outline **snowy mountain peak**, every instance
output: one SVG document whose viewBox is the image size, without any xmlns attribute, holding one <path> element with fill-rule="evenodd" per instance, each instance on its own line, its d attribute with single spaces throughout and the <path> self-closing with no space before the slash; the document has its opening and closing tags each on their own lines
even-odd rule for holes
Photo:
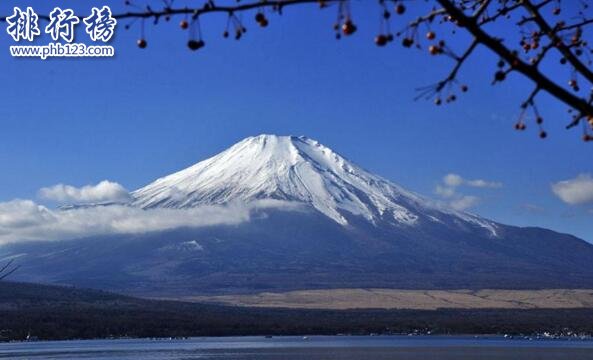
<svg viewBox="0 0 593 360">
<path fill-rule="evenodd" d="M 272 199 L 301 202 L 309 205 L 342 225 L 348 224 L 347 215 L 361 216 L 370 222 L 385 221 L 398 225 L 415 226 L 419 221 L 450 222 L 451 217 L 488 228 L 494 233 L 493 224 L 474 216 L 443 208 L 382 178 L 364 170 L 317 141 L 306 137 L 266 135 L 261 135 L 245 139 L 219 154 L 178 172 L 162 178 L 132 193 L 134 205 L 145 208 L 160 207 L 185 208 L 203 205 L 224 204 L 236 201 L 246 202 L 263 199 Z"/>
</svg>

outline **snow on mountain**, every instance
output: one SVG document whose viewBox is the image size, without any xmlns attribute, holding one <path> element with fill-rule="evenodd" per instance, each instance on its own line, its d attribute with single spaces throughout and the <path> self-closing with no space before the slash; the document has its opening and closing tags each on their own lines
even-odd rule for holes
<svg viewBox="0 0 593 360">
<path fill-rule="evenodd" d="M 81 211 L 110 220 L 108 226 L 119 231 L 95 235 L 89 231 L 89 222 L 80 222 L 88 236 L 62 241 L 17 242 L 0 245 L 0 259 L 18 255 L 21 267 L 14 279 L 20 281 L 67 284 L 119 291 L 143 296 L 168 297 L 172 295 L 226 294 L 313 289 L 353 288 L 452 289 L 591 288 L 593 283 L 593 245 L 572 236 L 534 227 L 522 228 L 500 224 L 443 206 L 366 171 L 314 140 L 304 137 L 262 135 L 248 138 L 213 157 L 158 180 L 132 193 L 130 202 L 116 206 L 92 204 L 83 209 L 65 208 L 62 215 L 66 218 Z M 192 226 L 195 220 L 209 226 Z M 104 217 L 106 213 L 115 212 L 115 217 Z"/>
<path fill-rule="evenodd" d="M 348 225 L 347 213 L 364 218 L 374 224 L 380 219 L 401 226 L 417 226 L 423 221 L 470 224 L 486 228 L 492 235 L 496 235 L 496 224 L 476 216 L 448 208 L 408 191 L 389 181 L 366 171 L 315 140 L 305 137 L 266 135 L 247 138 L 218 154 L 181 171 L 164 177 L 132 193 L 132 205 L 144 208 L 164 207 L 171 208 L 189 208 L 202 205 L 225 204 L 237 201 L 246 202 L 263 199 L 275 199 L 305 203 L 342 225 Z"/>
</svg>

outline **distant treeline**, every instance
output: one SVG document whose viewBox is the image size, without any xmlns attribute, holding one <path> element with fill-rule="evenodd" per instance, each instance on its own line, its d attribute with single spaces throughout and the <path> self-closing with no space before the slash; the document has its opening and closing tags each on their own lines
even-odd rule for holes
<svg viewBox="0 0 593 360">
<path fill-rule="evenodd" d="M 40 339 L 82 339 L 116 337 L 178 337 L 201 336 L 327 334 L 411 333 L 476 334 L 532 334 L 546 331 L 565 334 L 571 332 L 593 334 L 593 309 L 473 310 L 442 310 L 430 311 L 408 310 L 357 310 L 339 311 L 247 308 L 138 299 L 101 292 L 23 284 L 0 283 L 0 340 L 22 340 L 29 334 Z"/>
<path fill-rule="evenodd" d="M 193 305 L 155 304 L 141 309 L 121 308 L 115 304 L 111 307 L 99 308 L 84 306 L 45 307 L 0 312 L 0 322 L 1 336 L 5 339 L 24 339 L 29 333 L 41 339 L 82 339 L 116 337 L 171 337 L 253 335 L 340 334 L 398 333 L 427 332 L 449 334 L 491 334 L 495 333 L 530 334 L 546 331 L 566 334 L 567 330 L 593 334 L 593 310 L 495 310 L 379 311 L 364 310 L 352 311 L 272 310 L 263 309 L 230 308 Z"/>
</svg>

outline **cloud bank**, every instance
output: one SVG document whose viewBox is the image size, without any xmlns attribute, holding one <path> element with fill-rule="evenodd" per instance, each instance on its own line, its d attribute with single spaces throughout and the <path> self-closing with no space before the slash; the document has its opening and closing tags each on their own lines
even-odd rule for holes
<svg viewBox="0 0 593 360">
<path fill-rule="evenodd" d="M 95 185 L 89 185 L 78 188 L 70 185 L 58 184 L 50 187 L 46 187 L 39 190 L 39 196 L 45 199 L 63 203 L 69 202 L 74 203 L 91 203 L 112 202 L 125 201 L 130 199 L 129 192 L 121 185 L 115 182 L 104 180 Z"/>
<path fill-rule="evenodd" d="M 199 227 L 217 225 L 234 225 L 249 221 L 254 210 L 274 208 L 288 210 L 299 210 L 299 204 L 273 200 L 264 200 L 246 204 L 231 204 L 222 206 L 205 206 L 188 209 L 144 209 L 122 205 L 96 206 L 63 210 L 53 210 L 29 200 L 14 200 L 7 202 L 0 203 L 0 244 L 23 241 L 46 240 L 64 240 L 99 235 L 141 233 L 171 229 L 182 227 Z"/>
<path fill-rule="evenodd" d="M 450 173 L 443 177 L 441 183 L 437 184 L 434 192 L 446 201 L 447 205 L 458 211 L 464 211 L 474 207 L 480 203 L 480 198 L 476 196 L 459 193 L 458 189 L 461 187 L 467 187 L 485 189 L 495 189 L 503 187 L 502 183 L 480 179 L 465 179 L 460 174 Z"/>
<path fill-rule="evenodd" d="M 478 205 L 481 199 L 475 196 L 467 195 L 462 195 L 460 196 L 455 198 L 449 201 L 449 206 L 450 206 L 454 209 L 459 211 L 463 211 L 474 207 Z"/>
<path fill-rule="evenodd" d="M 471 179 L 465 179 L 461 176 L 453 173 L 448 173 L 443 179 L 443 183 L 447 186 L 451 188 L 462 186 L 462 185 L 479 188 L 501 188 L 503 183 L 497 182 L 489 181 L 481 179 L 469 180 Z"/>
<path fill-rule="evenodd" d="M 580 174 L 580 175 L 572 179 L 560 181 L 551 185 L 553 193 L 564 202 L 570 205 L 578 205 L 582 204 L 593 203 L 593 177 L 589 174 Z"/>
</svg>

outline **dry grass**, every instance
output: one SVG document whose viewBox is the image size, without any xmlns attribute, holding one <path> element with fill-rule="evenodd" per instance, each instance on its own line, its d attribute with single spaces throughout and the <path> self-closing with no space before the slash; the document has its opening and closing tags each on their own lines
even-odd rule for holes
<svg viewBox="0 0 593 360">
<path fill-rule="evenodd" d="M 491 308 L 507 309 L 562 308 L 593 308 L 593 290 L 554 289 L 542 290 L 414 290 L 383 289 L 334 289 L 330 290 L 307 290 L 278 293 L 263 293 L 252 295 L 196 296 L 180 298 L 180 300 L 199 302 L 210 302 L 242 306 L 313 309 L 353 309 L 360 308 L 432 310 L 442 308 L 472 309 Z"/>
</svg>

